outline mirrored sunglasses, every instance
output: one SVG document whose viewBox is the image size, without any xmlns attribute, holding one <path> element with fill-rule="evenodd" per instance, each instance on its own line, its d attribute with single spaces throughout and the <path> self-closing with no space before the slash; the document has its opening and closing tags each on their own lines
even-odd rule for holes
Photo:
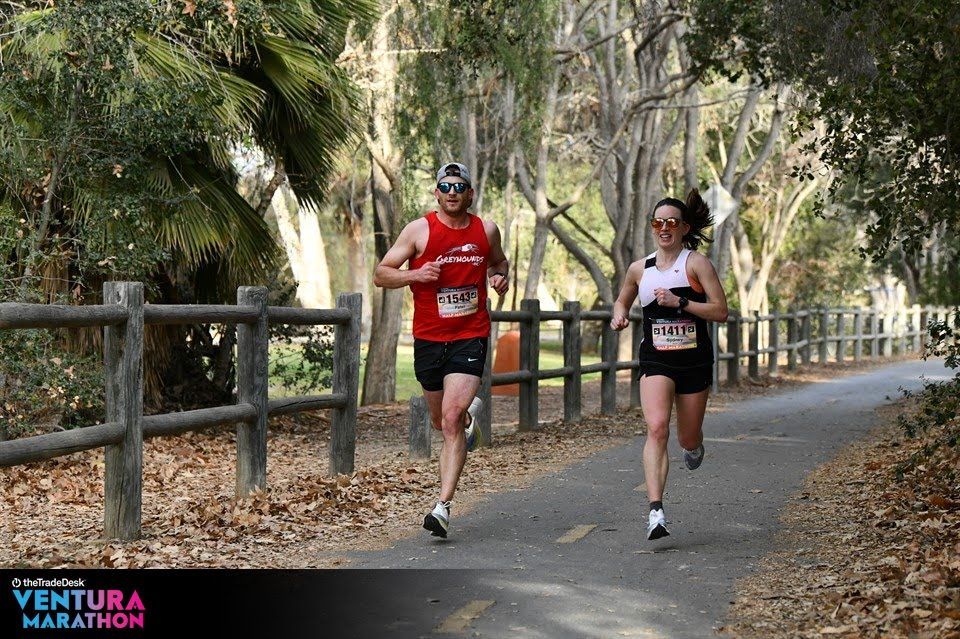
<svg viewBox="0 0 960 639">
<path fill-rule="evenodd" d="M 449 193 L 452 189 L 458 194 L 464 193 L 469 187 L 465 182 L 461 182 L 459 183 L 440 183 L 436 186 L 440 192 L 445 194 Z"/>
<path fill-rule="evenodd" d="M 661 230 L 665 228 L 669 231 L 678 227 L 682 221 L 681 218 L 671 217 L 665 218 L 651 218 L 651 227 L 656 230 Z"/>
</svg>

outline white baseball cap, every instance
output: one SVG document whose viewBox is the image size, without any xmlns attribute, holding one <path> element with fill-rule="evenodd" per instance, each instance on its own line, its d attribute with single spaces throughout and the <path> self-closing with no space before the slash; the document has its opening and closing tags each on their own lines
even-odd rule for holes
<svg viewBox="0 0 960 639">
<path fill-rule="evenodd" d="M 451 162 L 442 166 L 437 173 L 437 180 L 438 184 L 444 177 L 450 176 L 462 178 L 469 186 L 471 182 L 468 169 L 464 164 L 456 162 Z"/>
</svg>

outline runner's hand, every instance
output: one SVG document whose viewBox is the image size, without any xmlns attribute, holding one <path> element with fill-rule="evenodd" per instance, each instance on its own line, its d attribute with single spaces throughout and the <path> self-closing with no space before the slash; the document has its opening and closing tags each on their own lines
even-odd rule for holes
<svg viewBox="0 0 960 639">
<path fill-rule="evenodd" d="M 613 330 L 619 331 L 625 328 L 629 325 L 629 320 L 626 316 L 618 314 L 614 314 L 611 320 L 610 325 Z"/>
<path fill-rule="evenodd" d="M 663 307 L 675 308 L 679 308 L 679 297 L 674 294 L 668 289 L 660 288 L 656 288 L 654 291 L 658 304 Z"/>
<path fill-rule="evenodd" d="M 440 273 L 440 265 L 435 262 L 429 262 L 417 269 L 410 271 L 414 282 L 423 283 L 435 282 L 439 279 Z"/>
<path fill-rule="evenodd" d="M 502 297 L 507 291 L 509 287 L 508 279 L 503 274 L 496 273 L 488 278 L 490 286 Z"/>
</svg>

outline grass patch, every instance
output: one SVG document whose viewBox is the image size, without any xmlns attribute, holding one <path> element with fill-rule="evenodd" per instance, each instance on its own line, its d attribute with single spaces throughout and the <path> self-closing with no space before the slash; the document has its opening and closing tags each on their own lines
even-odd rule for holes
<svg viewBox="0 0 960 639">
<path fill-rule="evenodd" d="M 397 387 L 396 396 L 398 401 L 406 402 L 410 397 L 421 394 L 421 388 L 415 377 L 413 367 L 413 346 L 409 344 L 399 344 L 397 351 Z M 563 367 L 563 357 L 560 345 L 545 344 L 540 353 L 539 363 L 540 369 L 551 369 Z M 300 357 L 298 346 L 277 345 L 271 346 L 270 353 L 271 362 L 277 358 L 283 358 L 287 363 L 291 363 Z M 283 388 L 277 375 L 270 375 L 270 396 L 274 398 L 292 396 L 298 394 Z M 582 355 L 582 365 L 600 362 L 599 357 L 595 355 Z M 360 379 L 362 384 L 366 360 L 366 345 L 361 349 L 361 366 Z M 564 380 L 558 379 L 541 380 L 541 386 L 562 386 Z M 583 382 L 600 378 L 599 372 L 583 376 Z M 311 392 L 318 394 L 330 392 L 330 388 L 318 388 Z"/>
</svg>

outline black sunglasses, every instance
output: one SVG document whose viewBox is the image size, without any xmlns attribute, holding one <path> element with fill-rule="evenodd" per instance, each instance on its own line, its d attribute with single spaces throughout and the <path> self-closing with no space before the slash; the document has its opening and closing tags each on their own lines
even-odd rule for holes
<svg viewBox="0 0 960 639">
<path fill-rule="evenodd" d="M 463 182 L 459 183 L 440 183 L 436 186 L 440 192 L 446 194 L 450 192 L 452 188 L 456 193 L 461 194 L 465 192 L 469 187 L 469 185 Z"/>
</svg>

